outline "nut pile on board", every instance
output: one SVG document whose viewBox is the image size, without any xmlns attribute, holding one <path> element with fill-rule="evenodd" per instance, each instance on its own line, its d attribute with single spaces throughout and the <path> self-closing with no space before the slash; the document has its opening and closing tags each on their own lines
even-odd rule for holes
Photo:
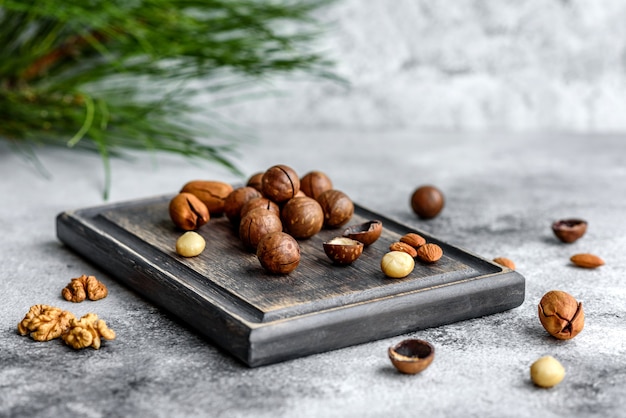
<svg viewBox="0 0 626 418">
<path fill-rule="evenodd" d="M 201 254 L 207 242 L 197 231 L 213 217 L 225 215 L 246 250 L 256 254 L 261 266 L 270 273 L 287 274 L 298 266 L 300 259 L 300 247 L 297 240 L 306 240 L 316 235 L 323 229 L 334 229 L 344 226 L 353 217 L 354 205 L 348 194 L 334 188 L 331 179 L 322 171 L 311 171 L 300 178 L 294 169 L 284 164 L 279 164 L 251 176 L 245 186 L 235 188 L 223 182 L 198 180 L 187 182 L 177 195 L 172 198 L 169 205 L 169 215 L 175 225 L 186 232 L 177 240 L 176 252 L 183 257 L 193 257 Z M 383 224 L 372 221 L 365 230 L 354 231 L 368 243 L 363 245 L 357 238 L 337 238 L 324 244 L 324 250 L 330 259 L 337 264 L 349 264 L 358 258 L 363 247 L 378 239 Z"/>
</svg>

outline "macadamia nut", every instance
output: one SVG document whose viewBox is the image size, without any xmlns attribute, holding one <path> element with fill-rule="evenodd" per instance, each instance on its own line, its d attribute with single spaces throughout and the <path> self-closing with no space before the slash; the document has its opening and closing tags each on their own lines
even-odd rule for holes
<svg viewBox="0 0 626 418">
<path fill-rule="evenodd" d="M 381 268 L 383 273 L 390 278 L 402 278 L 407 276 L 413 271 L 415 264 L 413 257 L 405 252 L 399 251 L 390 251 L 384 255 L 381 261 Z"/>
<path fill-rule="evenodd" d="M 192 257 L 196 256 L 200 254 L 204 251 L 206 245 L 206 241 L 201 235 L 196 232 L 192 231 L 188 231 L 179 237 L 176 242 L 176 252 L 180 255 L 184 257 Z"/>
<path fill-rule="evenodd" d="M 565 369 L 558 360 L 551 356 L 544 356 L 535 361 L 530 368 L 530 373 L 533 383 L 539 387 L 548 388 L 555 386 L 561 382 L 565 375 Z"/>
</svg>

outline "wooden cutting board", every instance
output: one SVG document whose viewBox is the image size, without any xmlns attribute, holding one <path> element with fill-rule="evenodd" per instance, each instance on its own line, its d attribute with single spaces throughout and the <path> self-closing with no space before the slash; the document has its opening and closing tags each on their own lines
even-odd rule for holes
<svg viewBox="0 0 626 418">
<path fill-rule="evenodd" d="M 301 263 L 295 271 L 285 276 L 270 275 L 263 270 L 255 255 L 245 250 L 226 217 L 214 218 L 198 231 L 207 240 L 207 247 L 199 257 L 182 258 L 175 253 L 175 240 L 182 234 L 169 219 L 168 206 L 171 195 L 69 211 L 57 216 L 57 236 L 63 243 L 151 302 L 171 312 L 212 341 L 251 367 L 274 363 L 418 330 L 504 311 L 522 305 L 526 282 L 520 274 L 359 206 L 355 204 L 355 214 L 346 226 L 377 219 L 383 221 L 383 232 L 379 240 L 365 249 L 361 257 L 350 266 L 335 266 L 324 254 L 322 242 L 342 234 L 343 229 L 323 230 L 311 239 L 299 241 L 301 248 Z M 416 232 L 443 248 L 445 256 L 436 263 L 427 265 L 417 261 L 413 272 L 404 279 L 390 279 L 381 274 L 380 261 L 390 244 L 408 232 Z"/>
</svg>

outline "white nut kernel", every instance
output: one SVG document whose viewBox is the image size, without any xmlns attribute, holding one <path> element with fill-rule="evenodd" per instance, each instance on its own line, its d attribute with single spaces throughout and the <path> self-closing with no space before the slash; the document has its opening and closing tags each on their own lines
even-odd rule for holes
<svg viewBox="0 0 626 418">
<path fill-rule="evenodd" d="M 413 257 L 405 252 L 399 251 L 390 251 L 384 255 L 381 261 L 381 268 L 383 273 L 390 278 L 402 278 L 407 276 L 413 271 L 415 264 Z"/>
<path fill-rule="evenodd" d="M 545 388 L 549 388 L 555 386 L 561 382 L 565 375 L 565 369 L 558 360 L 551 356 L 544 356 L 535 361 L 531 366 L 530 371 L 531 378 L 535 385 Z"/>
<path fill-rule="evenodd" d="M 200 254 L 204 251 L 206 245 L 206 241 L 201 235 L 196 232 L 192 231 L 188 231 L 179 237 L 176 242 L 176 252 L 180 255 L 184 257 L 192 257 L 196 256 Z"/>
</svg>

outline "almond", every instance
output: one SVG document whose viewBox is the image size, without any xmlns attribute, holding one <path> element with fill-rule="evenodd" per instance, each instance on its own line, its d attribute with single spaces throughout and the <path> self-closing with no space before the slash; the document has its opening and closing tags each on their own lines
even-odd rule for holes
<svg viewBox="0 0 626 418">
<path fill-rule="evenodd" d="M 503 266 L 507 267 L 512 270 L 515 270 L 515 263 L 511 260 L 507 258 L 503 257 L 498 257 L 493 259 L 494 262 Z"/>
<path fill-rule="evenodd" d="M 438 261 L 443 255 L 443 251 L 440 246 L 432 243 L 427 243 L 417 248 L 417 257 L 422 261 L 428 263 L 432 263 Z"/>
<path fill-rule="evenodd" d="M 416 233 L 408 233 L 406 234 L 400 238 L 400 241 L 409 245 L 416 248 L 421 246 L 425 244 L 427 242 L 426 241 L 423 237 Z"/>
<path fill-rule="evenodd" d="M 591 269 L 596 268 L 605 264 L 604 260 L 597 256 L 593 254 L 587 253 L 583 253 L 579 254 L 574 254 L 569 260 L 576 265 L 583 268 L 587 268 Z"/>
<path fill-rule="evenodd" d="M 404 252 L 408 254 L 412 257 L 416 257 L 417 253 L 416 249 L 412 246 L 406 243 L 402 242 L 395 242 L 390 245 L 389 250 L 392 251 L 400 251 Z"/>
</svg>

